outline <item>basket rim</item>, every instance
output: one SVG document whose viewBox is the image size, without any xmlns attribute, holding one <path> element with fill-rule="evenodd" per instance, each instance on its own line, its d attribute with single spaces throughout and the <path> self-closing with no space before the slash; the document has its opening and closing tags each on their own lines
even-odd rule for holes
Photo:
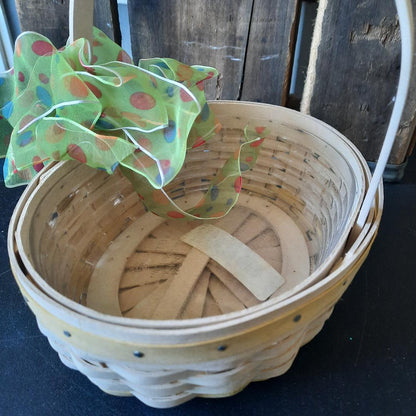
<svg viewBox="0 0 416 416">
<path fill-rule="evenodd" d="M 83 316 L 88 316 L 102 322 L 130 327 L 154 330 L 181 330 L 210 325 L 217 325 L 222 322 L 229 323 L 237 319 L 248 318 L 261 314 L 269 313 L 270 308 L 275 311 L 283 309 L 323 287 L 332 277 L 333 272 L 304 291 L 283 300 L 278 297 L 241 311 L 234 312 L 218 316 L 180 320 L 164 320 L 159 321 L 118 317 L 100 313 L 58 294 L 64 298 L 64 302 L 57 301 L 58 298 L 45 294 L 51 300 Z M 361 154 L 353 144 L 336 130 L 330 126 L 310 116 L 299 113 L 297 111 L 269 104 L 227 101 L 215 102 L 220 105 L 228 104 L 237 105 L 254 105 L 264 107 L 279 108 L 296 115 L 296 117 L 306 117 L 317 121 L 321 125 L 335 133 L 350 149 L 362 166 L 363 170 L 362 176 L 369 180 L 369 170 Z M 14 233 L 18 220 L 18 209 L 23 210 L 25 205 L 24 200 L 37 185 L 42 182 L 42 176 L 40 175 L 37 182 L 35 181 L 27 188 L 18 203 L 9 228 L 9 253 L 13 252 L 12 248 L 14 243 Z M 369 243 L 369 236 L 375 233 L 381 212 L 382 202 L 382 185 L 378 197 L 378 214 L 371 227 L 367 227 L 368 234 L 364 239 L 361 235 L 361 245 L 356 249 L 358 254 L 363 251 L 365 242 Z M 43 180 L 66 162 L 61 162 L 43 172 Z M 344 268 L 348 266 L 357 254 L 346 256 L 350 260 Z M 58 293 L 45 282 L 52 294 Z M 352 226 L 346 227 L 345 234 L 349 233 Z M 24 253 L 20 253 L 24 262 Z M 43 279 L 38 274 L 38 278 Z"/>
<path fill-rule="evenodd" d="M 82 314 L 83 310 L 91 311 L 90 309 L 71 301 L 75 305 L 80 306 L 79 311 L 69 308 L 48 295 L 29 280 L 19 268 L 19 264 L 13 250 L 10 259 L 13 272 L 18 284 L 22 286 L 42 308 L 62 320 L 83 329 L 87 327 L 89 332 L 94 332 L 99 335 L 103 332 L 103 325 L 117 335 L 123 334 L 125 339 L 146 336 L 156 339 L 162 344 L 164 338 L 176 336 L 182 339 L 196 334 L 203 340 L 208 340 L 210 334 L 218 335 L 218 331 L 225 330 L 228 336 L 241 332 L 241 326 L 248 322 L 253 323 L 267 315 L 269 319 L 290 315 L 300 306 L 307 302 L 311 302 L 330 289 L 344 279 L 344 273 L 360 260 L 376 236 L 382 214 L 383 198 L 383 185 L 380 183 L 375 202 L 376 215 L 368 228 L 363 228 L 362 233 L 366 233 L 361 242 L 354 252 L 350 253 L 351 248 L 334 271 L 315 284 L 301 292 L 277 304 L 269 304 L 260 311 L 254 311 L 241 317 L 241 311 L 227 314 L 231 319 L 219 322 L 213 317 L 192 319 L 180 321 L 176 320 L 157 321 L 122 318 L 104 314 L 94 311 L 94 317 L 90 314 Z M 11 231 L 8 236 L 8 246 L 12 248 L 14 243 L 13 232 Z M 194 323 L 199 325 L 177 327 L 178 322 Z M 135 325 L 127 324 L 127 321 L 133 321 L 142 325 Z M 155 323 L 162 323 L 166 326 L 155 327 Z M 15 224 L 17 217 L 11 219 L 11 225 Z"/>
</svg>

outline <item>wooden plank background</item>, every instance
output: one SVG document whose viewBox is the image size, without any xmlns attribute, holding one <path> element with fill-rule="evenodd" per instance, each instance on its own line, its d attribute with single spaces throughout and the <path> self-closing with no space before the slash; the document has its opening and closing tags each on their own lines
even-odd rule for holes
<svg viewBox="0 0 416 416">
<path fill-rule="evenodd" d="M 238 1 L 210 0 L 129 0 L 128 5 L 133 56 L 136 63 L 139 58 L 154 57 L 172 57 L 189 64 L 209 65 L 218 68 L 221 74 L 218 80 L 213 80 L 206 90 L 208 98 L 251 100 L 283 105 L 287 104 L 301 0 L 242 0 Z M 311 56 L 301 110 L 327 122 L 343 133 L 358 146 L 367 160 L 374 161 L 378 157 L 391 112 L 400 69 L 400 32 L 393 0 L 320 0 Z M 68 34 L 68 0 L 15 0 L 22 30 L 34 30 L 46 35 L 57 45 L 64 45 Z M 400 164 L 405 160 L 411 146 L 416 123 L 416 76 L 413 84 L 399 133 L 389 163 Z M 95 24 L 117 42 L 121 42 L 116 0 L 95 0 Z"/>
<path fill-rule="evenodd" d="M 68 27 L 69 13 L 69 0 L 61 0 L 57 1 L 47 0 L 15 0 L 20 26 L 22 31 L 35 31 L 42 34 L 50 39 L 54 44 L 58 48 L 65 45 L 68 38 L 69 31 Z M 112 39 L 119 43 L 121 42 L 121 37 L 118 19 L 118 15 L 117 0 L 96 0 L 94 6 L 94 24 Z"/>
<path fill-rule="evenodd" d="M 288 97 L 296 39 L 300 6 L 300 1 L 274 0 L 256 0 L 253 5 L 249 36 L 247 47 L 244 75 L 241 97 L 242 100 L 264 102 L 281 105 L 285 105 Z"/>
<path fill-rule="evenodd" d="M 393 0 L 353 0 L 349 1 L 337 0 L 320 0 L 308 72 L 301 109 L 333 126 L 355 143 L 368 161 L 375 161 L 379 154 L 392 110 L 400 69 L 400 30 Z M 408 103 L 401 125 L 401 130 L 398 135 L 389 162 L 393 164 L 400 164 L 405 160 L 414 128 L 416 95 L 414 82 L 409 96 Z"/>
<path fill-rule="evenodd" d="M 211 99 L 215 98 L 238 99 L 243 77 L 243 73 L 253 0 L 241 0 L 237 2 L 220 0 L 142 0 L 142 1 L 128 1 L 133 58 L 135 63 L 139 58 L 160 57 L 170 57 L 190 65 L 197 64 L 216 67 L 222 75 L 219 81 L 207 86 L 207 96 Z"/>
<path fill-rule="evenodd" d="M 244 0 L 237 2 L 218 0 L 142 0 L 129 2 L 129 11 L 133 57 L 135 62 L 140 58 L 158 56 L 171 57 L 189 64 L 204 64 L 216 67 L 221 75 L 217 84 L 208 86 L 207 91 L 208 98 L 260 101 L 276 104 L 285 104 L 287 96 L 290 72 L 295 44 L 295 35 L 300 1 L 272 0 Z"/>
</svg>

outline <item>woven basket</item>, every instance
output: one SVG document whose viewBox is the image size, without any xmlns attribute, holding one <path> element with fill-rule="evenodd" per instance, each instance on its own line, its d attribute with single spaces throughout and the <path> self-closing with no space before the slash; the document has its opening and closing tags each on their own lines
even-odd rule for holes
<svg viewBox="0 0 416 416">
<path fill-rule="evenodd" d="M 183 242 L 181 238 L 201 224 L 166 221 L 145 212 L 127 180 L 119 174 L 109 176 L 73 162 L 60 163 L 50 167 L 30 184 L 20 199 L 10 224 L 9 253 L 15 277 L 44 334 L 65 364 L 82 372 L 103 390 L 116 395 L 133 395 L 153 407 L 171 407 L 196 396 L 219 397 L 234 394 L 251 382 L 280 375 L 289 368 L 300 347 L 316 335 L 368 254 L 380 221 L 383 192 L 380 188 L 366 224 L 359 232 L 351 233 L 370 175 L 361 154 L 342 135 L 318 120 L 287 109 L 269 105 L 237 102 L 217 102 L 210 104 L 223 126 L 221 136 L 205 149 L 192 151 L 183 170 L 169 189 L 179 203 L 189 204 L 206 189 L 207 179 L 215 175 L 243 137 L 243 129 L 248 120 L 261 120 L 272 132 L 264 142 L 256 166 L 243 176 L 243 187 L 238 204 L 227 217 L 211 222 L 215 227 L 224 230 L 239 250 L 242 244 L 271 265 L 283 276 L 285 282 L 264 301 L 241 283 L 221 262 Z"/>
</svg>

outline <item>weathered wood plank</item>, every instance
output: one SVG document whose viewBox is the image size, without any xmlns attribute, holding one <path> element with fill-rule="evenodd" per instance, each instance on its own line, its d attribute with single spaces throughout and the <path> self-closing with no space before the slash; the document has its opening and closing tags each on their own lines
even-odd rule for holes
<svg viewBox="0 0 416 416">
<path fill-rule="evenodd" d="M 121 45 L 121 33 L 119 21 L 118 9 L 117 0 L 95 0 L 94 5 L 94 25 L 104 32 L 110 39 L 114 40 L 117 44 Z"/>
<path fill-rule="evenodd" d="M 241 99 L 251 101 L 258 101 L 281 105 L 285 105 L 289 89 L 296 39 L 300 2 L 299 0 L 288 1 L 284 0 L 256 0 L 254 3 L 250 29 L 242 90 Z"/>
<path fill-rule="evenodd" d="M 400 31 L 393 0 L 386 0 L 382 2 L 375 0 L 354 0 L 349 2 L 338 0 L 321 0 L 319 6 L 310 61 L 301 110 L 329 123 L 343 133 L 357 145 L 367 160 L 375 161 L 379 154 L 390 117 L 397 86 L 400 68 Z M 393 165 L 402 163 L 407 153 L 414 125 L 416 93 L 413 87 L 410 92 L 409 103 L 402 121 L 402 126 L 389 160 Z"/>
<path fill-rule="evenodd" d="M 56 1 L 34 0 L 16 0 L 16 5 L 20 26 L 22 31 L 35 31 L 46 36 L 58 47 L 65 45 L 69 32 L 68 28 L 69 10 L 69 0 Z"/>
<path fill-rule="evenodd" d="M 217 86 L 216 81 L 207 83 L 206 90 L 208 98 L 238 99 L 240 93 L 249 27 L 253 0 L 242 0 L 237 2 L 218 0 L 205 1 L 201 0 L 143 0 L 128 2 L 133 58 L 136 63 L 139 58 L 160 57 L 171 57 L 190 65 L 197 64 L 216 67 L 222 75 L 222 79 Z"/>
<path fill-rule="evenodd" d="M 16 6 L 19 19 L 20 25 L 22 31 L 35 31 L 46 36 L 58 47 L 65 45 L 67 40 L 69 31 L 68 27 L 69 17 L 69 0 L 52 1 L 50 0 L 16 0 Z M 94 6 L 94 24 L 108 35 L 112 39 L 119 43 L 121 39 L 118 18 L 117 0 L 96 0 Z"/>
</svg>

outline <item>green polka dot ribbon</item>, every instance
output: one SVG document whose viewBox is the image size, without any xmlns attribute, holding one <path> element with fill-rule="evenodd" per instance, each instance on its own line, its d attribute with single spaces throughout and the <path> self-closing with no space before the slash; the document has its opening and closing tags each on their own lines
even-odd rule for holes
<svg viewBox="0 0 416 416">
<path fill-rule="evenodd" d="M 262 127 L 247 127 L 244 141 L 233 156 L 226 162 L 219 175 L 213 178 L 206 194 L 195 207 L 183 211 L 165 189 L 183 167 L 188 150 L 203 145 L 221 129 L 205 99 L 202 82 L 217 75 L 215 68 L 200 66 L 188 66 L 173 59 L 154 58 L 141 60 L 136 67 L 127 53 L 95 27 L 92 45 L 85 39 L 79 39 L 59 50 L 44 36 L 31 32 L 24 33 L 16 40 L 13 69 L 0 75 L 0 155 L 5 156 L 4 171 L 5 185 L 11 187 L 28 183 L 48 162 L 72 159 L 112 174 L 117 166 L 132 183 L 147 209 L 161 216 L 179 218 L 213 218 L 225 215 L 235 203 L 241 188 L 241 171 L 249 168 L 255 163 L 261 139 L 267 134 Z"/>
</svg>

